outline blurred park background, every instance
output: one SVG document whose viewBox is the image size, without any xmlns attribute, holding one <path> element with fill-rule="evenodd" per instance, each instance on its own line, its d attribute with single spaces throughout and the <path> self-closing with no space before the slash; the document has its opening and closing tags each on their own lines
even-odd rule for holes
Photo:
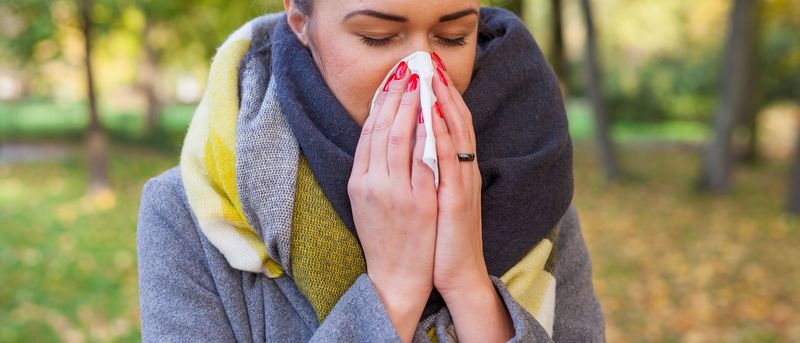
<svg viewBox="0 0 800 343">
<path fill-rule="evenodd" d="M 595 286 L 605 313 L 609 342 L 800 342 L 800 161 L 800 0 L 499 0 L 483 4 L 506 7 L 523 17 L 562 81 L 575 148 L 575 199 L 593 264 Z M 177 164 L 182 139 L 202 90 L 212 53 L 230 32 L 253 16 L 282 10 L 282 2 L 245 0 L 150 1 L 141 0 L 0 0 L 0 342 L 32 341 L 99 342 L 140 340 L 136 264 L 136 220 L 141 188 L 146 180 Z"/>
</svg>

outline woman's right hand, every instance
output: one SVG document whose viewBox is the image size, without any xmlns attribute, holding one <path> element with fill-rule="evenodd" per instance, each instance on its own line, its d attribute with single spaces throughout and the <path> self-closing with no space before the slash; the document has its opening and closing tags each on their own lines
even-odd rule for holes
<svg viewBox="0 0 800 343">
<path fill-rule="evenodd" d="M 411 75 L 407 67 L 398 66 L 398 71 L 379 95 L 364 125 L 355 154 L 352 172 L 348 184 L 348 190 L 355 224 L 366 261 L 368 274 L 389 312 L 390 317 L 401 338 L 407 342 L 411 340 L 433 286 L 432 278 L 436 235 L 437 201 L 433 173 L 422 160 L 425 137 L 424 123 L 419 123 L 419 77 Z"/>
</svg>

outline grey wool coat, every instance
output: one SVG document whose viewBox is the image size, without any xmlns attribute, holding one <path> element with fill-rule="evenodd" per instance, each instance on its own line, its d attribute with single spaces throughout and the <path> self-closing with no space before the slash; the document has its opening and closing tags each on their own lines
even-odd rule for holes
<svg viewBox="0 0 800 343">
<path fill-rule="evenodd" d="M 271 279 L 263 275 L 236 270 L 229 266 L 224 257 L 204 236 L 189 208 L 177 166 L 148 181 L 144 186 L 137 230 L 138 248 L 139 289 L 143 342 L 396 342 L 400 340 L 374 287 L 366 274 L 362 274 L 342 297 L 324 322 L 320 325 L 312 308 L 289 277 Z M 516 335 L 510 342 L 604 342 L 604 319 L 592 285 L 590 261 L 582 235 L 576 210 L 572 206 L 565 215 L 556 242 L 559 257 L 554 276 L 558 283 L 552 340 L 530 314 L 517 304 L 501 281 L 493 276 L 493 281 L 513 320 Z M 445 332 L 448 318 L 437 318 L 437 332 Z M 420 328 L 414 342 L 429 342 L 426 332 Z M 441 343 L 448 337 L 439 337 Z"/>
<path fill-rule="evenodd" d="M 363 273 L 343 295 L 322 323 L 318 322 L 315 311 L 289 276 L 273 278 L 232 268 L 217 248 L 206 238 L 189 206 L 179 169 L 175 167 L 149 180 L 144 186 L 138 220 L 137 236 L 139 293 L 143 341 L 148 342 L 377 342 L 396 342 L 400 340 L 384 306 L 368 276 Z M 604 342 L 604 319 L 592 285 L 590 261 L 582 235 L 576 210 L 571 206 L 561 220 L 555 243 L 558 259 L 553 275 L 557 282 L 552 338 L 530 313 L 520 306 L 497 276 L 490 277 L 512 318 L 515 334 L 511 342 Z M 446 307 L 439 312 L 423 320 L 418 327 L 413 342 L 430 342 L 426 329 L 435 325 L 438 342 L 455 342 L 452 323 Z M 259 195 L 269 194 L 271 189 L 255 189 Z M 289 182 L 294 175 L 285 175 Z M 248 217 L 257 215 L 249 212 Z"/>
</svg>

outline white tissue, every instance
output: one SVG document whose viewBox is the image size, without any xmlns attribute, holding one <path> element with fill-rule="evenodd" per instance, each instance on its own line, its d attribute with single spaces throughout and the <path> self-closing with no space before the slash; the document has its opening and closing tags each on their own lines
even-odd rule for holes
<svg viewBox="0 0 800 343">
<path fill-rule="evenodd" d="M 422 111 L 426 133 L 426 137 L 424 145 L 423 158 L 424 163 L 430 167 L 434 174 L 434 184 L 438 190 L 439 178 L 438 159 L 436 151 L 436 143 L 432 128 L 432 107 L 437 100 L 432 88 L 432 81 L 434 74 L 434 68 L 430 53 L 425 51 L 417 51 L 400 60 L 387 74 L 383 81 L 375 92 L 371 104 L 370 111 L 375 104 L 377 97 L 388 79 L 393 76 L 398 65 L 404 60 L 407 64 L 409 73 L 416 73 L 419 75 L 420 103 Z"/>
</svg>

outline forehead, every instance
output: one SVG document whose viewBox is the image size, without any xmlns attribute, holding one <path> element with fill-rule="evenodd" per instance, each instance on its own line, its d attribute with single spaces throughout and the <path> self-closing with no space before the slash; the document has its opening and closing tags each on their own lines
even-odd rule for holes
<svg viewBox="0 0 800 343">
<path fill-rule="evenodd" d="M 320 14 L 322 20 L 335 20 L 339 22 L 350 21 L 356 21 L 379 20 L 401 22 L 438 22 L 444 16 L 467 10 L 480 10 L 480 0 L 373 0 L 369 1 L 363 0 L 316 0 L 316 14 Z M 460 17 L 475 17 L 474 15 Z M 366 13 L 371 11 L 373 16 Z M 388 16 L 380 16 L 384 13 Z"/>
</svg>

